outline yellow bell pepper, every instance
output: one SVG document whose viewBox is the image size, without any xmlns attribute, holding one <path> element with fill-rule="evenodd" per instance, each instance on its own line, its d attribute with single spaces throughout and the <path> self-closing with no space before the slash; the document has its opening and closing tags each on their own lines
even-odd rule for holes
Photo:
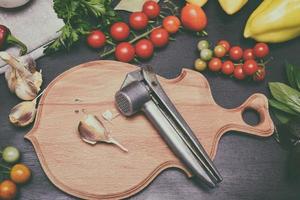
<svg viewBox="0 0 300 200">
<path fill-rule="evenodd" d="M 246 24 L 244 32 L 244 37 L 247 38 L 251 37 L 258 41 L 265 42 L 269 42 L 273 43 L 282 42 L 295 38 L 300 35 L 300 0 L 264 0 L 260 6 L 252 13 Z"/>
<path fill-rule="evenodd" d="M 206 4 L 208 0 L 186 0 L 187 3 L 188 1 L 188 3 L 196 5 L 201 7 L 205 4 Z"/>
<path fill-rule="evenodd" d="M 231 15 L 239 11 L 248 1 L 249 0 L 219 0 L 219 2 L 224 11 L 229 15 Z"/>
</svg>

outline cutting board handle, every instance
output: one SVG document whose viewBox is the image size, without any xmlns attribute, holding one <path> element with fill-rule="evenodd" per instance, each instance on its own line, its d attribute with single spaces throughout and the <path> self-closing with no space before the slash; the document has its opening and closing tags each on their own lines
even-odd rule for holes
<svg viewBox="0 0 300 200">
<path fill-rule="evenodd" d="M 249 97 L 242 105 L 237 108 L 233 109 L 230 110 L 237 116 L 230 119 L 234 119 L 234 121 L 230 122 L 235 124 L 231 128 L 231 130 L 234 130 L 242 132 L 248 133 L 259 136 L 268 136 L 272 135 L 274 129 L 274 125 L 271 118 L 269 114 L 268 104 L 268 100 L 264 95 L 256 93 Z M 259 123 L 255 125 L 250 125 L 245 122 L 243 118 L 243 113 L 247 110 L 253 110 L 257 112 L 259 116 Z"/>
</svg>

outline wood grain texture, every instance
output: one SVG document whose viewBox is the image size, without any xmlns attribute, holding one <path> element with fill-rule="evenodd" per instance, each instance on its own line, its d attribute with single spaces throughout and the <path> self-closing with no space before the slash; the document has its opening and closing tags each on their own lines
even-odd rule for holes
<svg viewBox="0 0 300 200">
<path fill-rule="evenodd" d="M 77 131 L 78 122 L 85 112 L 94 114 L 100 117 L 104 111 L 114 109 L 114 94 L 120 87 L 127 73 L 136 69 L 134 65 L 111 61 L 99 61 L 84 64 L 67 71 L 55 79 L 48 87 L 40 102 L 36 121 L 34 127 L 26 136 L 33 144 L 37 153 L 42 166 L 49 179 L 58 187 L 69 194 L 86 199 L 119 199 L 133 195 L 145 187 L 162 171 L 167 168 L 174 167 L 181 168 L 189 177 L 190 174 L 170 150 L 156 131 L 143 115 L 139 114 L 130 119 L 120 116 L 113 120 L 113 123 L 103 122 L 117 140 L 129 149 L 129 153 L 124 153 L 113 145 L 101 144 L 94 146 L 89 145 L 80 140 Z M 159 78 L 161 84 L 172 101 L 191 127 L 202 144 L 211 157 L 215 156 L 219 140 L 224 133 L 230 130 L 235 130 L 259 136 L 268 136 L 272 134 L 274 129 L 272 121 L 269 116 L 266 96 L 259 94 L 254 94 L 243 104 L 239 107 L 234 109 L 225 109 L 217 105 L 214 101 L 207 81 L 200 73 L 184 69 L 178 78 L 170 80 Z M 254 109 L 259 113 L 261 121 L 257 126 L 249 126 L 242 120 L 242 112 L 248 108 Z"/>
</svg>

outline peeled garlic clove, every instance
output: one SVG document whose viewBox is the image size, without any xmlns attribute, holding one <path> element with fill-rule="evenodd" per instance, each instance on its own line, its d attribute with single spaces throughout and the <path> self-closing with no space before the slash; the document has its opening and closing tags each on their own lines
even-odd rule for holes
<svg viewBox="0 0 300 200">
<path fill-rule="evenodd" d="M 35 98 L 40 90 L 40 89 L 42 82 L 42 76 L 41 72 L 36 71 L 36 68 L 35 63 L 33 59 L 28 57 L 22 57 L 18 59 L 12 56 L 6 52 L 0 52 L 0 58 L 9 64 L 10 66 L 9 70 L 7 70 L 5 76 L 9 87 L 11 91 L 15 93 L 18 97 L 24 100 L 31 100 Z"/>
<path fill-rule="evenodd" d="M 128 152 L 128 150 L 118 142 L 110 136 L 108 131 L 106 129 L 103 124 L 97 117 L 97 116 L 90 114 L 88 114 L 83 117 L 78 126 L 78 131 L 82 140 L 90 144 L 95 144 L 98 142 L 104 142 L 114 144 L 118 146 L 121 149 L 126 152 Z"/>
<path fill-rule="evenodd" d="M 32 101 L 25 101 L 18 104 L 14 107 L 12 108 L 10 113 L 9 115 L 9 119 L 12 124 L 22 127 L 28 125 L 33 122 L 36 114 L 36 100 Z"/>
</svg>

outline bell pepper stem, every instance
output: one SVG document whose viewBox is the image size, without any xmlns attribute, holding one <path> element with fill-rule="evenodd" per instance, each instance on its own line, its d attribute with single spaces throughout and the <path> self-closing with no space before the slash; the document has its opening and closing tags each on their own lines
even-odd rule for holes
<svg viewBox="0 0 300 200">
<path fill-rule="evenodd" d="M 12 34 L 8 34 L 7 38 L 6 39 L 7 43 L 10 44 L 14 44 L 19 46 L 20 48 L 20 54 L 21 56 L 26 54 L 27 52 L 27 46 L 22 42 L 14 36 Z"/>
</svg>

